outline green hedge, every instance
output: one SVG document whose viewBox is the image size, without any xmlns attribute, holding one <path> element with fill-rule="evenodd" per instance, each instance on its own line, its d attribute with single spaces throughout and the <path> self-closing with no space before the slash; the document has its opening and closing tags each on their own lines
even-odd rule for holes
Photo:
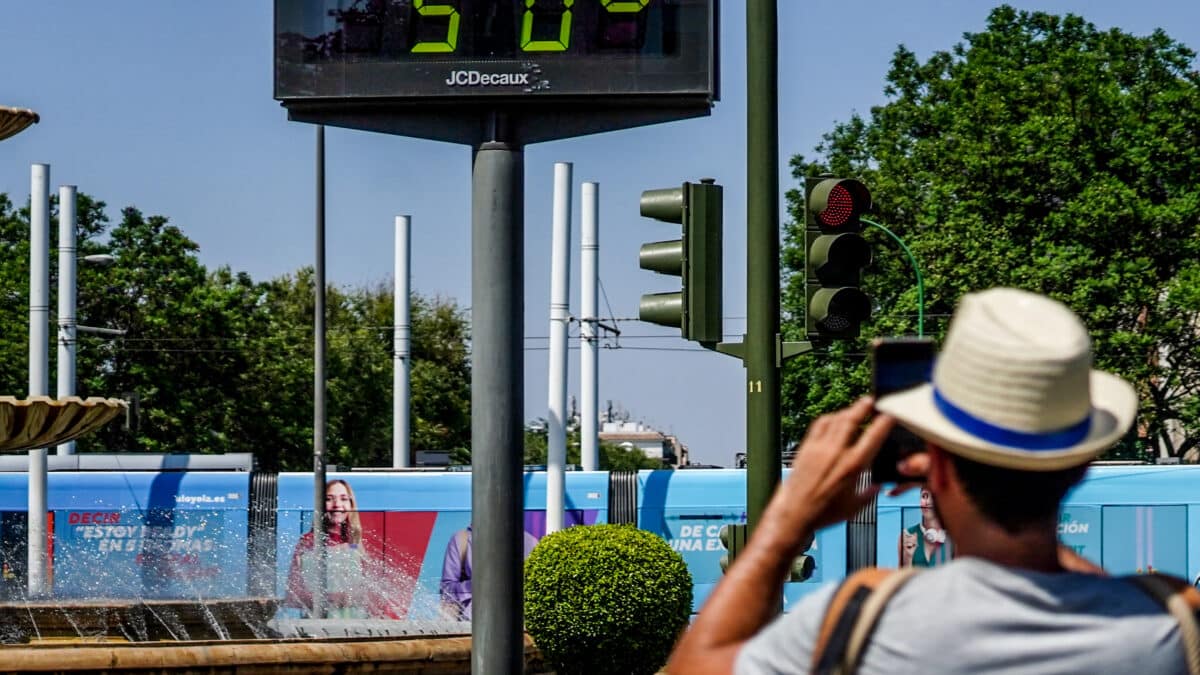
<svg viewBox="0 0 1200 675">
<path fill-rule="evenodd" d="M 657 535 L 626 525 L 596 525 L 571 527 L 542 538 L 525 563 L 525 625 L 545 659 L 561 675 L 635 675 L 656 673 L 665 663 L 675 641 L 687 624 L 692 606 L 692 579 L 681 556 Z"/>
</svg>

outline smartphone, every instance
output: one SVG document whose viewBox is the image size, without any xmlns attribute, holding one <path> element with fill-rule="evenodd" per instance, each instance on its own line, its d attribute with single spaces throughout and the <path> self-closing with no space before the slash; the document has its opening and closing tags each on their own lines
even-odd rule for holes
<svg viewBox="0 0 1200 675">
<path fill-rule="evenodd" d="M 936 348 L 932 338 L 879 338 L 871 343 L 872 375 L 872 387 L 875 398 L 914 387 L 930 381 Z M 898 474 L 897 464 L 901 459 L 923 448 L 923 440 L 897 425 L 885 440 L 874 460 L 871 469 L 873 483 L 895 483 L 915 480 Z"/>
</svg>

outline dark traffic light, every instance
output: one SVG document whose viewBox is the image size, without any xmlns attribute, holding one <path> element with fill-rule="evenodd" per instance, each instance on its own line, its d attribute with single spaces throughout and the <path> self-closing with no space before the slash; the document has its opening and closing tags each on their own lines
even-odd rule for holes
<svg viewBox="0 0 1200 675">
<path fill-rule="evenodd" d="M 719 563 L 722 573 L 727 572 L 733 561 L 746 544 L 747 534 L 747 528 L 745 524 L 728 524 L 721 526 L 719 532 L 719 540 L 722 546 L 727 552 L 721 555 Z"/>
<path fill-rule="evenodd" d="M 808 339 L 812 341 L 853 338 L 859 335 L 860 324 L 871 316 L 871 300 L 860 287 L 863 268 L 870 264 L 872 257 L 870 246 L 861 234 L 863 226 L 860 217 L 871 208 L 871 196 L 865 185 L 858 180 L 833 178 L 810 178 L 806 180 L 807 329 Z"/>
<path fill-rule="evenodd" d="M 709 344 L 720 343 L 722 335 L 722 262 L 723 196 L 722 187 L 710 179 L 703 179 L 700 184 L 685 182 L 681 187 L 643 191 L 640 202 L 641 216 L 682 225 L 682 239 L 649 243 L 640 248 L 639 267 L 659 273 L 681 277 L 680 292 L 659 293 L 643 295 L 639 307 L 639 318 L 644 321 L 679 328 L 683 338 Z"/>
<path fill-rule="evenodd" d="M 733 561 L 746 545 L 748 532 L 746 524 L 728 524 L 722 526 L 719 531 L 719 538 L 721 545 L 727 552 L 720 557 L 719 562 L 722 573 L 727 572 Z M 802 549 L 805 552 L 795 558 L 789 568 L 787 582 L 800 582 L 807 581 L 814 574 L 816 567 L 815 558 L 807 553 L 814 542 L 814 535 L 809 534 Z"/>
</svg>

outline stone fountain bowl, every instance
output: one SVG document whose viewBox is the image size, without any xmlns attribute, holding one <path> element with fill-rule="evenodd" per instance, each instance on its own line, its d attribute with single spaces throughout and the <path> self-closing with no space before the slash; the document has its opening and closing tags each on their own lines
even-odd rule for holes
<svg viewBox="0 0 1200 675">
<path fill-rule="evenodd" d="M 62 640 L 147 642 L 164 640 L 181 641 L 231 640 L 279 637 L 268 624 L 275 615 L 278 603 L 276 598 L 251 597 L 206 600 L 150 599 L 123 599 L 11 601 L 0 603 L 0 642 L 8 644 Z"/>
<path fill-rule="evenodd" d="M 20 399 L 10 396 L 0 396 L 0 452 L 23 452 L 33 448 L 47 447 L 70 441 L 92 432 L 104 425 L 126 410 L 128 404 L 120 399 L 92 397 L 83 400 L 78 397 L 68 397 L 57 399 L 41 396 Z"/>
</svg>

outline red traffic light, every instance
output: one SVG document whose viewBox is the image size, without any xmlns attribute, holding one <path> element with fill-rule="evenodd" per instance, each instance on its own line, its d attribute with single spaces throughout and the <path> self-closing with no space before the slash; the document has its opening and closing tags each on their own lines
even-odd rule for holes
<svg viewBox="0 0 1200 675">
<path fill-rule="evenodd" d="M 825 211 L 818 216 L 826 226 L 838 227 L 844 224 L 854 213 L 854 201 L 848 189 L 842 185 L 837 185 L 830 191 Z"/>
<path fill-rule="evenodd" d="M 856 229 L 860 228 L 859 217 L 871 208 L 871 196 L 865 185 L 859 181 L 851 179 L 825 179 L 816 185 L 809 196 L 808 206 L 820 227 L 835 230 L 845 227 Z"/>
</svg>

